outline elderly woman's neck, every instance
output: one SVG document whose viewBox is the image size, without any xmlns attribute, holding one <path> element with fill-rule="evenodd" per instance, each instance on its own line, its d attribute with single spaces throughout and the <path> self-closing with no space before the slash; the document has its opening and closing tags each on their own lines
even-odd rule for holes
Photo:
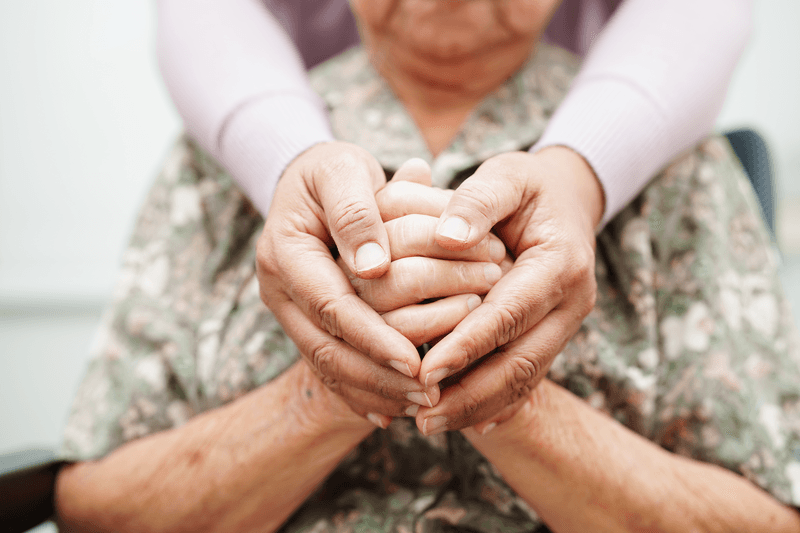
<svg viewBox="0 0 800 533">
<path fill-rule="evenodd" d="M 531 53 L 531 43 L 521 43 L 517 46 L 507 47 L 443 61 L 405 51 L 394 50 L 383 58 L 372 55 L 376 66 L 411 116 L 422 134 L 431 153 L 436 156 L 449 145 L 469 115 L 484 98 L 496 90 L 520 69 Z"/>
<path fill-rule="evenodd" d="M 470 113 L 481 100 L 498 88 L 523 65 L 561 0 L 349 0 L 361 28 L 363 40 L 374 64 L 391 86 L 418 126 L 432 153 L 436 155 L 447 147 Z"/>
</svg>

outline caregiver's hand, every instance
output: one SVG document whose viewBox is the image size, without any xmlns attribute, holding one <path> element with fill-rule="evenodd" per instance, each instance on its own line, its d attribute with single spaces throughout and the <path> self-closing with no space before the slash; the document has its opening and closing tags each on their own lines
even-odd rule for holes
<svg viewBox="0 0 800 533">
<path fill-rule="evenodd" d="M 528 394 L 545 375 L 553 359 L 577 330 L 594 305 L 596 294 L 594 270 L 594 230 L 603 213 L 603 191 L 592 170 L 580 156 L 568 148 L 550 147 L 534 155 L 524 152 L 503 154 L 488 160 L 456 191 L 440 219 L 436 239 L 441 246 L 453 250 L 467 250 L 485 237 L 493 228 L 516 258 L 513 268 L 492 288 L 481 305 L 429 351 L 422 363 L 419 378 L 428 387 L 468 367 L 490 352 L 495 351 L 442 391 L 440 402 L 434 408 L 421 408 L 417 415 L 417 426 L 426 434 L 468 427 L 492 417 Z"/>
<path fill-rule="evenodd" d="M 379 314 L 358 298 L 348 279 L 336 263 L 332 250 L 335 246 L 346 266 L 360 278 L 377 278 L 388 270 L 390 262 L 388 237 L 375 202 L 375 195 L 386 183 L 384 172 L 376 160 L 366 151 L 349 143 L 333 142 L 316 145 L 297 157 L 285 171 L 278 185 L 264 228 L 257 245 L 257 272 L 262 299 L 275 315 L 315 371 L 325 383 L 360 391 L 398 402 L 422 398 L 425 388 L 414 378 L 419 372 L 420 358 L 413 343 L 383 320 Z"/>
</svg>

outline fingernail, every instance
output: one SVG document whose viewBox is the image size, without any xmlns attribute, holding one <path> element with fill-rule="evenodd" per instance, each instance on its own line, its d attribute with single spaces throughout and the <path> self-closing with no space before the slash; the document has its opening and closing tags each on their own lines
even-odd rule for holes
<svg viewBox="0 0 800 533">
<path fill-rule="evenodd" d="M 497 426 L 497 422 L 493 422 L 483 427 L 485 428 L 481 431 L 481 435 L 486 435 L 491 431 Z"/>
<path fill-rule="evenodd" d="M 387 429 L 385 423 L 381 416 L 373 413 L 367 413 L 366 418 L 372 423 L 377 426 L 383 429 Z"/>
<path fill-rule="evenodd" d="M 425 379 L 425 386 L 426 388 L 438 383 L 448 375 L 450 371 L 446 368 L 441 368 L 435 370 L 428 373 Z"/>
<path fill-rule="evenodd" d="M 357 272 L 362 272 L 370 270 L 379 266 L 384 263 L 387 259 L 386 253 L 378 243 L 373 242 L 362 245 L 357 251 L 355 257 L 355 265 Z"/>
<path fill-rule="evenodd" d="M 450 239 L 462 242 L 466 242 L 469 236 L 470 228 L 466 221 L 459 217 L 448 217 L 441 225 L 438 231 L 439 235 Z"/>
<path fill-rule="evenodd" d="M 440 390 L 438 384 L 434 384 L 433 386 L 426 388 L 425 393 L 431 401 L 435 406 L 437 404 L 440 398 Z M 436 400 L 436 402 L 433 402 L 434 397 Z"/>
<path fill-rule="evenodd" d="M 481 303 L 482 302 L 480 297 L 476 295 L 473 295 L 468 298 L 467 302 L 468 308 L 470 312 L 475 310 Z"/>
<path fill-rule="evenodd" d="M 488 263 L 484 268 L 484 272 L 485 278 L 488 283 L 492 285 L 496 283 L 502 276 L 502 270 L 499 265 L 492 263 Z"/>
<path fill-rule="evenodd" d="M 407 416 L 414 417 L 416 416 L 420 406 L 416 404 L 414 404 L 410 406 L 404 411 Z"/>
<path fill-rule="evenodd" d="M 414 377 L 409 365 L 407 363 L 398 361 L 390 361 L 389 363 L 394 369 L 407 376 L 411 378 Z"/>
<path fill-rule="evenodd" d="M 492 239 L 489 246 L 489 254 L 491 260 L 498 263 L 503 260 L 506 254 L 506 250 L 505 246 L 502 242 L 498 240 Z"/>
<path fill-rule="evenodd" d="M 429 407 L 433 407 L 433 404 L 427 394 L 423 392 L 409 392 L 406 396 L 408 400 L 413 402 L 419 405 Z"/>
<path fill-rule="evenodd" d="M 446 425 L 447 419 L 443 416 L 436 416 L 425 419 L 423 423 L 423 435 L 429 436 L 437 434 L 442 432 L 446 430 Z"/>
</svg>

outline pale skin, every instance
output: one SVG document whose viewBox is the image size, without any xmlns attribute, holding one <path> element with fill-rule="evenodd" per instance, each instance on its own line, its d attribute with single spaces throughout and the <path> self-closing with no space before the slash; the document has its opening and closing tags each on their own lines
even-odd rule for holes
<svg viewBox="0 0 800 533">
<path fill-rule="evenodd" d="M 67 466 L 58 477 L 56 501 L 60 521 L 65 531 L 271 531 L 279 527 L 350 450 L 390 416 L 412 415 L 426 434 L 463 427 L 504 414 L 505 421 L 462 431 L 555 531 L 800 531 L 799 516 L 742 478 L 713 467 L 668 454 L 543 378 L 546 368 L 591 307 L 594 298 L 593 229 L 602 212 L 602 192 L 586 162 L 567 149 L 553 148 L 537 154 L 508 154 L 487 162 L 445 205 L 431 199 L 426 214 L 436 218 L 433 243 L 418 226 L 407 232 L 381 220 L 375 193 L 388 190 L 376 162 L 354 146 L 322 145 L 295 161 L 282 182 L 259 251 L 264 296 L 305 357 L 277 379 L 222 408 L 200 415 L 184 426 L 136 440 L 98 461 Z M 363 281 L 378 278 L 389 270 L 390 255 L 357 255 L 364 243 L 377 243 L 383 252 L 412 235 L 425 239 L 404 244 L 414 254 L 470 261 L 455 267 L 474 276 L 456 289 L 441 286 L 457 278 L 446 274 L 416 295 L 465 293 L 440 301 L 436 312 L 406 305 L 407 284 L 397 282 L 395 296 L 369 288 L 382 280 L 357 282 L 360 298 L 328 250 L 336 242 L 345 268 Z M 452 135 L 460 113 L 479 90 L 438 117 L 446 131 L 429 131 L 424 117 L 426 101 L 437 101 L 433 91 L 412 111 L 433 151 Z M 517 259 L 512 269 L 497 283 L 486 272 L 499 262 L 490 233 L 492 226 Z M 437 381 L 501 345 L 503 353 L 478 366 L 438 397 Z M 364 20 L 383 20 L 396 1 L 353 2 Z M 463 3 L 442 1 L 450 9 L 464 9 L 462 22 L 487 20 L 484 0 Z M 307 264 L 269 263 L 269 251 L 281 246 L 309 260 Z M 492 4 L 493 8 L 536 9 L 543 28 L 542 3 L 509 0 Z M 468 221 L 466 238 L 442 230 L 451 215 Z M 436 339 L 449 332 L 421 363 L 414 344 Z M 465 44 L 469 34 L 439 44 L 439 59 Z M 349 173 L 349 182 L 325 179 L 337 173 L 320 170 L 320 161 Z M 419 289 L 420 270 L 412 262 L 406 282 Z M 532 21 L 532 13 L 505 12 L 504 20 Z M 388 202 L 387 219 L 406 212 L 401 203 Z M 512 305 L 518 310 L 510 323 L 497 322 Z M 519 33 L 532 43 L 539 34 L 530 26 Z M 311 274 L 327 292 L 303 284 Z M 474 295 L 486 294 L 484 304 L 474 309 Z M 404 80 L 395 78 L 399 95 Z M 416 21 L 424 31 L 425 17 Z"/>
</svg>

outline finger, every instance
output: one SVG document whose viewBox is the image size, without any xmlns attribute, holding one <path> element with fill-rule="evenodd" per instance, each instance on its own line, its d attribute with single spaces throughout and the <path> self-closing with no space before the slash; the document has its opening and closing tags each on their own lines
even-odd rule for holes
<svg viewBox="0 0 800 533">
<path fill-rule="evenodd" d="M 431 187 L 432 183 L 432 173 L 430 165 L 424 160 L 420 158 L 412 158 L 407 161 L 396 171 L 391 180 L 394 184 L 401 181 L 413 182 L 424 186 Z"/>
<path fill-rule="evenodd" d="M 473 310 L 479 306 L 481 302 L 480 296 L 473 294 L 464 294 L 441 299 L 427 304 L 407 306 L 384 314 L 383 317 L 387 324 L 394 328 L 402 334 L 416 346 L 431 342 L 448 333 Z"/>
<path fill-rule="evenodd" d="M 530 249 L 517 261 L 508 273 L 503 276 L 486 296 L 482 304 L 459 324 L 455 329 L 428 352 L 421 364 L 419 377 L 422 382 L 431 385 L 440 381 L 446 377 L 467 367 L 491 351 L 512 341 L 527 331 L 547 315 L 561 301 L 563 294 L 558 283 L 558 275 L 551 270 L 548 261 L 536 257 L 539 251 Z"/>
<path fill-rule="evenodd" d="M 463 182 L 454 193 L 441 217 L 437 230 L 437 242 L 444 247 L 455 250 L 462 250 L 474 246 L 487 235 L 495 224 L 518 211 L 521 206 L 531 204 L 532 194 L 524 170 L 529 164 L 527 153 L 517 152 L 495 157 L 482 164 L 474 174 Z"/>
<path fill-rule="evenodd" d="M 420 408 L 417 417 L 417 425 L 424 434 L 428 435 L 447 430 L 454 430 L 476 425 L 498 415 L 503 409 L 526 397 L 545 376 L 553 359 L 563 348 L 575 329 L 572 322 L 574 312 L 570 310 L 556 310 L 524 336 L 506 346 L 466 372 L 459 381 L 442 390 L 440 400 L 434 408 Z"/>
<path fill-rule="evenodd" d="M 375 195 L 384 222 L 390 220 L 410 214 L 420 214 L 438 217 L 442 214 L 454 191 L 436 188 L 410 181 L 402 181 L 395 182 L 394 178 Z"/>
<path fill-rule="evenodd" d="M 502 275 L 500 267 L 494 263 L 443 260 L 420 257 L 409 257 L 393 261 L 388 272 L 380 278 L 371 280 L 362 280 L 354 277 L 350 279 L 359 297 L 367 304 L 381 314 L 428 299 L 468 293 L 486 294 Z"/>
<path fill-rule="evenodd" d="M 365 151 L 350 147 L 345 150 L 331 142 L 332 149 L 325 159 L 322 168 L 318 166 L 308 169 L 313 175 L 314 193 L 323 210 L 327 228 L 348 268 L 359 277 L 368 279 L 380 276 L 387 270 L 390 260 L 388 239 L 374 194 L 385 185 L 385 174 L 375 159 Z"/>
<path fill-rule="evenodd" d="M 345 342 L 321 329 L 311 322 L 297 305 L 286 297 L 272 309 L 281 322 L 290 338 L 294 339 L 299 350 L 306 358 L 311 368 L 328 388 L 338 394 L 343 385 L 373 393 L 389 400 L 417 403 L 427 406 L 435 405 L 439 398 L 438 386 L 424 388 L 418 381 L 389 368 L 380 365 L 357 351 Z M 399 335 L 393 328 L 388 329 Z"/>
<path fill-rule="evenodd" d="M 420 405 L 407 401 L 397 401 L 388 399 L 367 391 L 362 390 L 345 384 L 340 384 L 333 393 L 344 402 L 351 411 L 378 426 L 385 429 L 394 417 L 403 417 L 415 415 Z M 324 381 L 323 375 L 312 369 L 313 373 L 320 382 Z"/>
<path fill-rule="evenodd" d="M 490 233 L 474 247 L 461 251 L 453 251 L 442 247 L 435 241 L 438 218 L 426 215 L 412 214 L 388 221 L 385 225 L 388 232 L 392 261 L 405 257 L 420 256 L 443 259 L 470 261 L 490 261 L 500 264 L 506 256 L 506 247 L 498 237 Z"/>
<path fill-rule="evenodd" d="M 258 247 L 257 270 L 263 299 L 275 313 L 273 295 L 278 303 L 286 296 L 298 305 L 313 322 L 332 336 L 340 338 L 355 349 L 381 365 L 390 366 L 410 377 L 416 376 L 419 369 L 420 359 L 416 349 L 407 339 L 386 324 L 380 316 L 367 304 L 357 297 L 349 279 L 331 256 L 325 244 L 312 236 L 293 234 L 286 237 L 278 233 L 265 233 L 263 239 L 267 244 Z M 276 255 L 281 256 L 291 255 L 294 261 L 284 262 L 276 259 Z M 279 316 L 283 327 L 288 328 L 289 324 Z"/>
</svg>

